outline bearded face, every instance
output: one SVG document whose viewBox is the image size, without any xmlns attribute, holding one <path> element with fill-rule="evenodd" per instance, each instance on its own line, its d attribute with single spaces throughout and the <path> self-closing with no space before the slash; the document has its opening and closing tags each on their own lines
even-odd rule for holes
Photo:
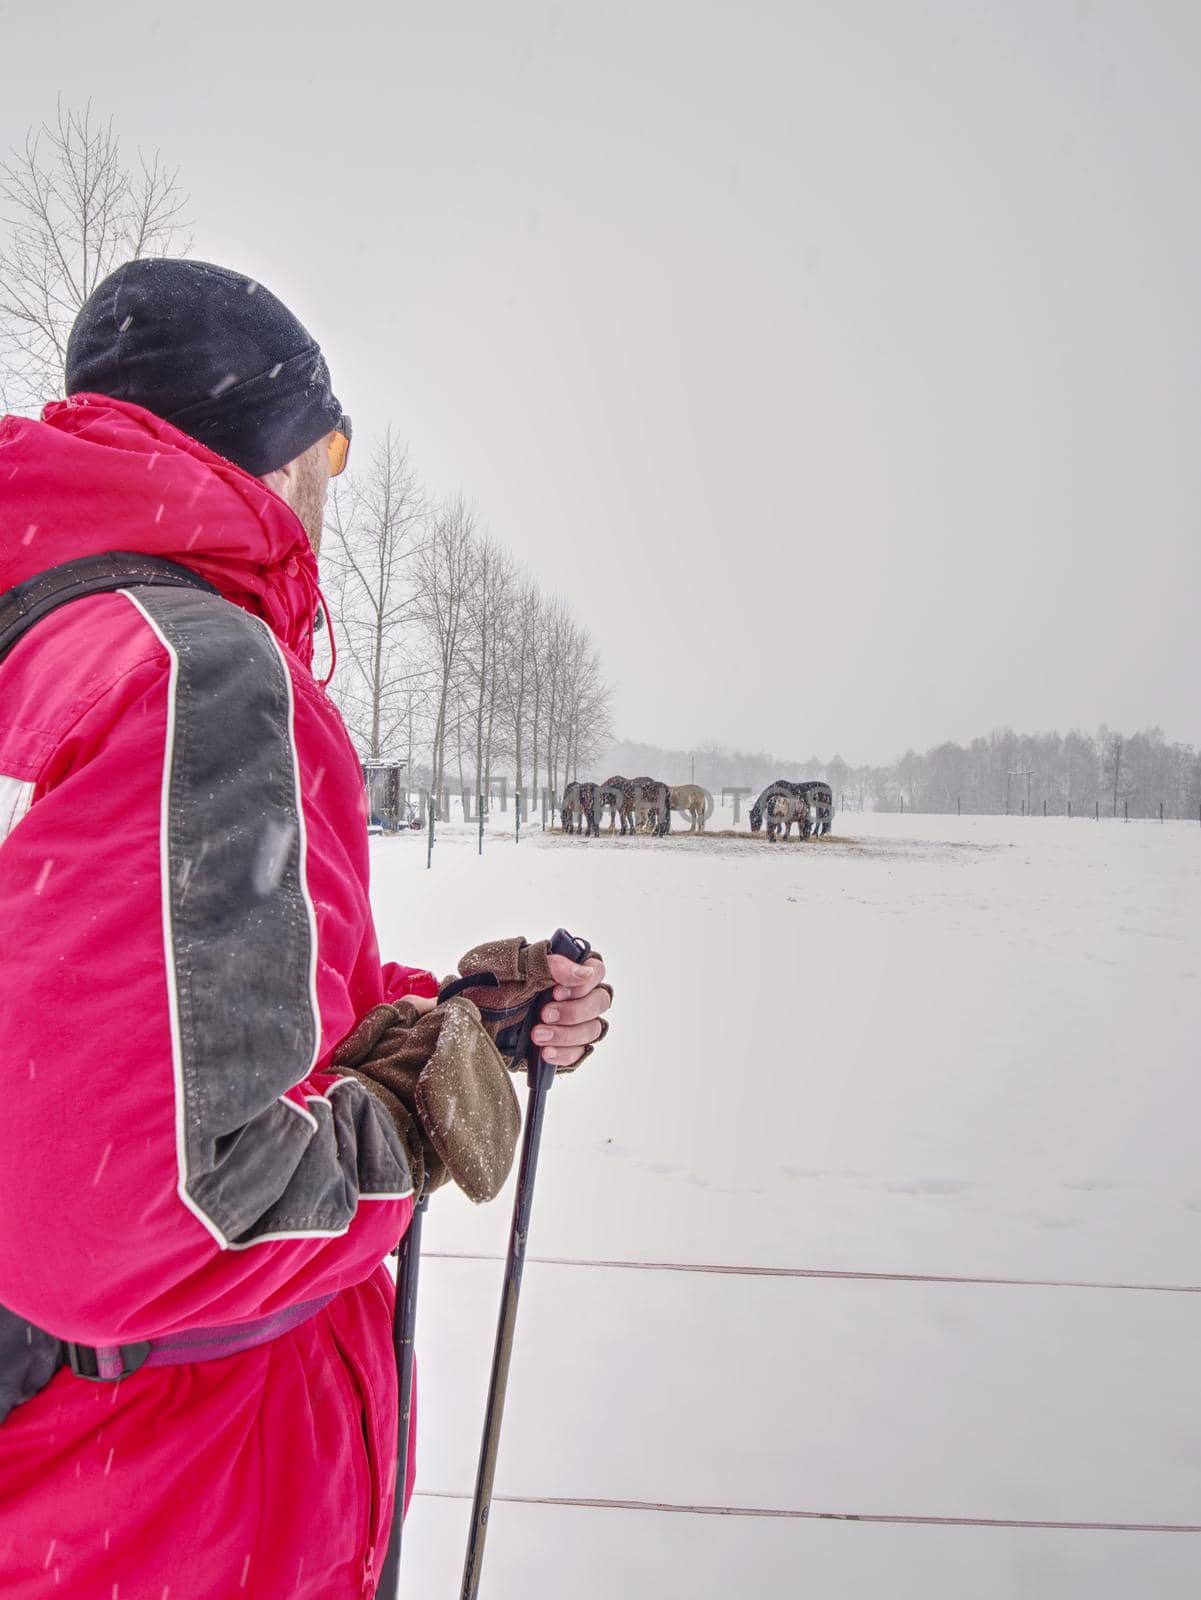
<svg viewBox="0 0 1201 1600">
<path fill-rule="evenodd" d="M 330 478 L 327 440 L 321 439 L 297 458 L 295 475 L 288 487 L 287 500 L 303 525 L 315 555 L 319 555 L 324 514 Z"/>
</svg>

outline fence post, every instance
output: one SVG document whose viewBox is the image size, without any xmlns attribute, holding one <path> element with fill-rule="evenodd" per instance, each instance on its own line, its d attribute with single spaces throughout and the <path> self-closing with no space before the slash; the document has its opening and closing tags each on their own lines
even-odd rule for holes
<svg viewBox="0 0 1201 1600">
<path fill-rule="evenodd" d="M 1067 815 L 1070 820 L 1073 814 L 1072 809 L 1072 802 L 1069 797 L 1067 804 Z"/>
<path fill-rule="evenodd" d="M 519 844 L 520 840 L 521 820 L 521 809 L 522 791 L 518 788 L 515 792 L 515 842 Z"/>
<path fill-rule="evenodd" d="M 1123 803 L 1124 821 L 1128 822 L 1128 801 L 1124 799 Z"/>
<path fill-rule="evenodd" d="M 1099 800 L 1095 800 L 1095 820 L 1099 820 Z"/>
<path fill-rule="evenodd" d="M 1042 804 L 1043 810 L 1043 816 L 1045 820 L 1047 813 L 1047 803 L 1045 797 Z"/>
<path fill-rule="evenodd" d="M 957 816 L 961 816 L 961 802 L 960 797 L 957 793 Z"/>
<path fill-rule="evenodd" d="M 1164 818 L 1164 805 L 1162 801 L 1159 804 L 1159 819 L 1162 825 Z"/>
<path fill-rule="evenodd" d="M 427 856 L 427 871 L 432 867 L 432 855 L 435 839 L 435 808 L 432 795 L 428 807 L 428 833 Z"/>
</svg>

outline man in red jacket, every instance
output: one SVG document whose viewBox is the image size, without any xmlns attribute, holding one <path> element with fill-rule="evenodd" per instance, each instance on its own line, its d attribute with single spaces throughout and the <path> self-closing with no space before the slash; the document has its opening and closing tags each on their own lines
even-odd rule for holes
<svg viewBox="0 0 1201 1600">
<path fill-rule="evenodd" d="M 361 770 L 337 712 L 310 672 L 319 596 L 315 558 L 329 474 L 343 467 L 350 435 L 319 349 L 295 317 L 260 285 L 213 265 L 134 261 L 101 284 L 80 314 L 67 355 L 67 400 L 48 405 L 40 421 L 0 420 L 0 601 L 47 569 L 114 550 L 170 560 L 199 587 L 127 587 L 62 604 L 22 635 L 0 662 L 0 1044 L 8 1098 L 0 1132 L 0 1591 L 9 1600 L 211 1600 L 327 1600 L 374 1595 L 395 1485 L 396 1388 L 390 1334 L 392 1286 L 384 1261 L 409 1223 L 418 1150 L 406 1112 L 371 1082 L 370 1062 L 352 1073 L 330 1070 L 336 1047 L 388 1001 L 432 1008 L 439 985 L 429 972 L 380 962 L 369 902 Z M 558 1013 L 533 1035 L 559 1067 L 571 1067 L 602 1034 L 609 995 L 599 960 L 580 968 L 551 956 Z"/>
</svg>

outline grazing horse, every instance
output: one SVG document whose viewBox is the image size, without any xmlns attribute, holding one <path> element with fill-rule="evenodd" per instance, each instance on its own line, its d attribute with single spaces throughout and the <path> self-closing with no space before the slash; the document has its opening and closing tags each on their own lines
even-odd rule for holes
<svg viewBox="0 0 1201 1600">
<path fill-rule="evenodd" d="M 635 826 L 652 828 L 657 837 L 670 833 L 671 803 L 671 792 L 667 783 L 644 776 L 632 780 Z"/>
<path fill-rule="evenodd" d="M 819 781 L 795 782 L 779 778 L 765 788 L 753 805 L 750 812 L 751 832 L 758 833 L 762 826 L 765 808 L 769 799 L 779 794 L 805 799 L 809 804 L 810 817 L 801 837 L 809 837 L 810 832 L 829 833 L 833 814 L 831 789 L 826 783 Z"/>
<path fill-rule="evenodd" d="M 596 815 L 596 808 L 601 787 L 593 782 L 574 782 L 566 786 L 564 791 L 562 811 L 563 830 L 568 833 L 581 831 L 581 822 L 587 837 L 599 833 Z"/>
<path fill-rule="evenodd" d="M 708 798 L 704 789 L 694 784 L 672 786 L 670 793 L 672 810 L 689 815 L 690 820 L 690 832 L 703 832 L 708 809 Z"/>
<path fill-rule="evenodd" d="M 616 774 L 606 780 L 600 787 L 599 807 L 602 819 L 605 809 L 610 811 L 609 832 L 612 833 L 619 819 L 623 837 L 627 832 L 634 833 L 634 805 L 632 781 Z"/>
<path fill-rule="evenodd" d="M 775 843 L 782 829 L 785 841 L 790 837 L 791 826 L 795 822 L 798 828 L 798 837 L 804 839 L 810 832 L 811 812 L 806 797 L 776 793 L 769 798 L 764 809 L 767 826 L 767 840 Z"/>
</svg>

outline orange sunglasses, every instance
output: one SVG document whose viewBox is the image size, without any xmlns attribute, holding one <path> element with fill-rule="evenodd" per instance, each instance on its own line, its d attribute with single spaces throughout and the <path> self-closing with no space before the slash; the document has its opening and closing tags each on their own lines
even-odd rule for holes
<svg viewBox="0 0 1201 1600">
<path fill-rule="evenodd" d="M 330 476 L 335 477 L 341 474 L 347 466 L 352 434 L 351 418 L 347 415 L 343 414 L 337 427 L 330 436 L 328 443 L 328 451 Z"/>
</svg>

